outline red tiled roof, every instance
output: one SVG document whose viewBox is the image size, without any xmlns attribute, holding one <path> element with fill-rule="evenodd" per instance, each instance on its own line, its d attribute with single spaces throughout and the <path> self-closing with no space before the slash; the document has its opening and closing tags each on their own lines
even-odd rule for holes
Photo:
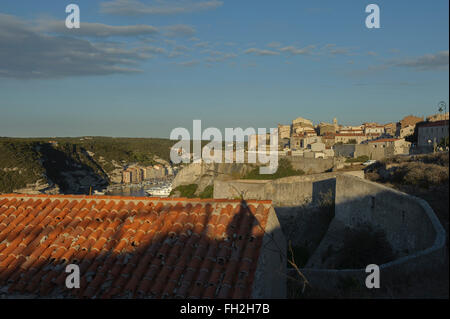
<svg viewBox="0 0 450 319">
<path fill-rule="evenodd" d="M 364 134 L 352 133 L 339 133 L 334 136 L 365 136 Z"/>
<path fill-rule="evenodd" d="M 0 286 L 7 285 L 9 293 L 86 298 L 126 298 L 141 297 L 164 298 L 247 298 L 251 296 L 253 279 L 256 268 L 271 201 L 247 201 L 229 200 L 170 198 L 147 198 L 111 196 L 27 195 L 8 194 L 0 196 Z M 65 268 L 66 264 L 76 264 L 80 266 L 81 289 L 68 289 L 65 285 Z"/>
</svg>

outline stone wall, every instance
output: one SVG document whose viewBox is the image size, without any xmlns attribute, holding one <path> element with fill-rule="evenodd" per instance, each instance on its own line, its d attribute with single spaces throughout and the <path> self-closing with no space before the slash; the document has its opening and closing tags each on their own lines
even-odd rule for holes
<svg viewBox="0 0 450 319">
<path fill-rule="evenodd" d="M 286 299 L 286 268 L 287 262 L 286 258 L 287 254 L 287 246 L 286 239 L 283 234 L 282 230 L 276 214 L 273 208 L 270 208 L 264 235 L 253 282 L 252 294 L 252 298 L 259 299 Z"/>
<path fill-rule="evenodd" d="M 335 156 L 353 157 L 356 158 L 360 156 L 366 156 L 374 160 L 378 160 L 395 155 L 395 150 L 393 146 L 389 146 L 385 148 L 375 148 L 368 144 L 344 144 L 340 145 L 334 145 Z M 405 151 L 408 153 L 408 150 Z"/>
<path fill-rule="evenodd" d="M 334 194 L 335 186 L 335 176 L 345 174 L 355 175 L 364 178 L 364 171 L 351 171 L 349 172 L 336 172 L 288 177 L 275 180 L 229 180 L 227 181 L 215 180 L 214 185 L 214 198 L 236 199 L 242 196 L 247 199 L 272 200 L 274 207 L 313 206 L 318 206 L 323 194 L 330 191 Z"/>
<path fill-rule="evenodd" d="M 356 228 L 365 224 L 369 224 L 376 228 L 382 228 L 385 233 L 388 240 L 395 252 L 399 254 L 408 254 L 422 250 L 428 247 L 432 246 L 437 234 L 437 230 L 433 227 L 432 221 L 426 213 L 422 204 L 418 199 L 404 193 L 391 189 L 379 184 L 347 176 L 340 176 L 336 181 L 335 218 L 346 226 L 352 228 Z"/>
<path fill-rule="evenodd" d="M 362 286 L 367 275 L 364 269 L 327 269 L 322 257 L 331 243 L 338 249 L 347 227 L 356 228 L 364 224 L 368 224 L 385 232 L 387 239 L 398 257 L 393 261 L 380 265 L 381 276 L 385 283 L 399 275 L 404 275 L 432 269 L 444 261 L 446 255 L 445 238 L 445 231 L 430 206 L 423 200 L 415 197 L 389 188 L 379 184 L 346 175 L 339 175 L 336 179 L 335 217 L 331 223 L 326 235 L 313 255 L 309 260 L 302 272 L 312 284 L 331 289 L 335 288 L 341 279 L 351 277 L 358 280 Z"/>
<path fill-rule="evenodd" d="M 429 205 L 423 200 L 403 193 L 376 183 L 364 180 L 362 171 L 356 172 L 336 172 L 303 176 L 290 177 L 277 180 L 256 181 L 250 180 L 215 181 L 214 198 L 237 198 L 241 192 L 248 199 L 263 199 L 272 200 L 279 224 L 287 239 L 292 241 L 293 245 L 298 245 L 314 250 L 306 265 L 301 271 L 307 278 L 311 285 L 332 290 L 345 278 L 351 277 L 359 281 L 363 287 L 367 274 L 364 269 L 330 269 L 322 257 L 331 244 L 338 249 L 343 240 L 347 227 L 356 228 L 366 223 L 377 229 L 383 230 L 397 257 L 393 261 L 380 265 L 382 279 L 385 283 L 399 275 L 415 274 L 432 269 L 444 261 L 446 256 L 445 231 Z M 326 213 L 318 211 L 321 195 L 328 190 L 332 192 L 335 207 L 333 212 Z M 290 269 L 287 273 L 296 277 L 295 270 Z M 290 231 L 294 225 L 297 231 Z M 325 219 L 329 222 L 321 224 Z"/>
<path fill-rule="evenodd" d="M 248 173 L 254 167 L 250 164 L 238 163 L 191 163 L 178 172 L 172 184 L 172 188 L 182 185 L 194 184 L 198 185 L 197 193 L 201 192 L 205 187 L 214 183 L 214 180 L 229 179 L 236 176 L 237 178 Z"/>
<path fill-rule="evenodd" d="M 297 156 L 285 156 L 292 163 L 292 167 L 297 170 L 301 170 L 308 174 L 322 173 L 332 169 L 334 165 L 334 158 L 306 158 L 302 156 Z"/>
<path fill-rule="evenodd" d="M 335 144 L 333 147 L 335 154 L 335 156 L 350 157 L 354 157 L 355 152 L 356 148 L 356 144 Z"/>
</svg>

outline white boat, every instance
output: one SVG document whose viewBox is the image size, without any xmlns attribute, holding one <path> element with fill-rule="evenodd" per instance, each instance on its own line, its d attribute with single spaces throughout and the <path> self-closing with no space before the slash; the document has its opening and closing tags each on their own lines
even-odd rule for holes
<svg viewBox="0 0 450 319">
<path fill-rule="evenodd" d="M 146 191 L 147 194 L 152 197 L 168 197 L 170 194 L 172 190 L 172 187 L 170 186 L 155 186 L 157 187 L 153 187 L 147 190 Z"/>
<path fill-rule="evenodd" d="M 96 190 L 94 190 L 93 194 L 96 195 L 105 195 L 105 192 L 100 191 Z"/>
</svg>

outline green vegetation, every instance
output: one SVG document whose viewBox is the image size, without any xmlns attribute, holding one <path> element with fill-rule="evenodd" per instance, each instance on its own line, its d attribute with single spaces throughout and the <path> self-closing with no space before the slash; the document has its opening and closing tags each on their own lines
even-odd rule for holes
<svg viewBox="0 0 450 319">
<path fill-rule="evenodd" d="M 354 163 L 361 162 L 361 163 L 365 162 L 369 160 L 369 157 L 365 155 L 361 155 L 363 156 L 359 156 L 356 158 L 348 158 L 346 159 L 346 163 Z"/>
<path fill-rule="evenodd" d="M 279 161 L 277 171 L 273 174 L 260 174 L 259 167 L 256 167 L 243 177 L 243 179 L 253 179 L 260 180 L 277 179 L 290 176 L 296 176 L 306 174 L 301 170 L 295 170 L 292 166 L 291 162 L 288 159 L 282 158 Z"/>
<path fill-rule="evenodd" d="M 143 138 L 122 138 L 96 137 L 94 138 L 75 141 L 68 141 L 80 146 L 86 150 L 94 153 L 94 159 L 98 162 L 105 162 L 110 164 L 104 168 L 108 172 L 114 168 L 111 162 L 114 161 L 119 164 L 122 162 L 133 163 L 137 163 L 143 165 L 152 165 L 156 163 L 153 158 L 155 155 L 164 160 L 169 161 L 170 159 L 170 149 L 175 142 L 167 139 Z"/>
<path fill-rule="evenodd" d="M 37 147 L 39 143 L 26 141 L 16 141 L 0 139 L 0 192 L 11 192 L 15 189 L 26 187 L 27 184 L 35 183 L 39 179 L 43 178 L 44 169 L 39 162 L 41 155 Z"/>
<path fill-rule="evenodd" d="M 347 144 L 357 144 L 357 141 L 354 139 L 350 139 Z"/>
<path fill-rule="evenodd" d="M 405 141 L 412 143 L 417 144 L 418 140 L 418 131 L 416 128 L 414 132 L 415 133 L 405 136 Z"/>
<path fill-rule="evenodd" d="M 386 159 L 376 164 L 372 171 L 366 173 L 367 178 L 379 182 L 389 182 L 399 186 L 405 186 L 426 189 L 442 185 L 448 185 L 449 177 L 449 153 L 433 153 L 431 154 L 412 156 L 398 156 Z M 386 165 L 391 165 L 391 169 L 386 169 Z"/>
<path fill-rule="evenodd" d="M 441 140 L 438 145 L 438 147 L 442 147 L 444 148 L 449 146 L 449 138 L 448 136 L 446 137 L 441 139 Z"/>
<path fill-rule="evenodd" d="M 171 196 L 175 195 L 176 192 L 179 192 L 179 197 L 193 198 L 197 197 L 195 195 L 196 190 L 197 192 L 198 185 L 196 184 L 191 184 L 187 185 L 181 185 L 172 190 L 169 196 Z"/>
<path fill-rule="evenodd" d="M 200 193 L 199 197 L 202 198 L 213 198 L 214 186 L 212 185 L 208 185 L 210 186 L 206 186 L 202 192 Z"/>
<path fill-rule="evenodd" d="M 439 185 L 443 183 L 448 183 L 449 177 L 449 171 L 448 167 L 444 167 L 434 164 L 427 164 L 419 162 L 413 163 L 407 163 L 398 167 L 392 174 L 392 180 L 397 183 L 402 184 L 418 186 L 422 188 L 429 188 L 435 185 Z"/>
<path fill-rule="evenodd" d="M 132 163 L 144 165 L 155 165 L 155 156 L 167 161 L 170 161 L 170 148 L 176 142 L 168 139 L 146 138 L 113 138 L 109 137 L 61 138 L 12 138 L 0 137 L 0 192 L 9 192 L 26 186 L 48 176 L 54 182 L 60 186 L 63 191 L 67 187 L 63 171 L 83 170 L 108 184 L 108 174 L 116 168 Z"/>
</svg>

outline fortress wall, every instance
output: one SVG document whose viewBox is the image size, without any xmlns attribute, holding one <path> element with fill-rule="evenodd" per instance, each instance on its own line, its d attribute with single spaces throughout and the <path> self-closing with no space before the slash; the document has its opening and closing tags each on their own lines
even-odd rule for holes
<svg viewBox="0 0 450 319">
<path fill-rule="evenodd" d="M 355 147 L 354 157 L 364 156 L 364 155 L 369 157 L 370 159 L 377 160 L 381 160 L 387 157 L 393 156 L 394 154 L 394 148 L 393 146 L 389 146 L 385 148 L 379 148 L 381 147 L 375 148 L 371 146 L 373 145 L 367 144 L 356 144 Z"/>
<path fill-rule="evenodd" d="M 237 180 L 225 181 L 215 180 L 214 189 L 214 198 L 219 198 L 234 199 L 239 197 L 239 194 L 243 194 L 245 199 L 272 200 L 273 205 L 286 238 L 291 241 L 293 246 L 301 246 L 307 249 L 312 253 L 316 249 L 327 230 L 330 221 L 334 216 L 334 212 L 333 207 L 322 207 L 322 204 L 324 196 L 333 203 L 334 197 L 336 176 L 342 174 L 352 174 L 363 177 L 364 171 L 355 171 L 353 172 L 338 173 L 336 172 L 310 175 L 288 177 L 276 180 Z"/>
<path fill-rule="evenodd" d="M 447 253 L 445 231 L 431 208 L 426 201 L 372 182 L 350 176 L 341 175 L 336 177 L 335 218 L 331 223 L 328 231 L 315 253 L 318 257 L 328 242 L 334 242 L 336 238 L 342 238 L 342 231 L 347 227 L 355 228 L 365 223 L 384 230 L 386 234 L 387 239 L 400 257 L 390 262 L 380 265 L 381 281 L 386 282 L 400 276 L 411 274 L 417 275 L 424 271 L 429 271 L 444 261 Z M 307 277 L 311 284 L 318 285 L 323 288 L 334 289 L 341 279 L 351 277 L 357 279 L 364 287 L 364 281 L 367 275 L 364 269 L 319 269 L 311 267 L 313 255 L 306 267 L 301 272 Z"/>
<path fill-rule="evenodd" d="M 326 159 L 318 158 L 305 158 L 302 156 L 286 156 L 287 160 L 288 158 L 292 164 L 292 167 L 297 170 L 301 170 L 309 174 L 313 174 L 322 173 L 333 168 L 334 164 L 334 158 L 324 158 Z"/>
<path fill-rule="evenodd" d="M 214 190 L 214 198 L 238 198 L 235 188 L 245 194 L 245 199 L 259 199 L 272 200 L 278 218 L 285 236 L 295 245 L 307 241 L 308 246 L 317 247 L 307 264 L 301 271 L 308 279 L 311 284 L 324 288 L 335 289 L 342 279 L 352 277 L 358 280 L 363 286 L 367 274 L 364 269 L 328 269 L 320 262 L 322 254 L 329 243 L 338 244 L 342 239 L 346 227 L 356 228 L 365 223 L 369 224 L 384 231 L 388 240 L 399 257 L 393 261 L 380 265 L 382 284 L 400 275 L 419 274 L 423 271 L 428 271 L 446 259 L 445 231 L 429 205 L 423 200 L 376 183 L 364 180 L 362 170 L 353 172 L 337 172 L 289 177 L 277 180 L 247 180 L 215 181 Z M 327 227 L 326 233 L 317 246 L 318 239 L 311 235 L 323 232 L 314 222 L 322 218 L 314 210 L 318 203 L 322 192 L 331 190 L 335 203 L 334 218 Z M 285 232 L 292 224 L 299 225 L 295 232 Z M 294 270 L 289 270 L 288 274 L 298 279 Z"/>
<path fill-rule="evenodd" d="M 390 146 L 383 148 L 373 148 L 372 145 L 366 144 L 343 144 L 339 145 L 334 145 L 335 156 L 353 157 L 356 158 L 362 156 L 367 156 L 371 159 L 376 160 L 380 160 L 390 156 L 394 156 L 394 147 Z"/>
<path fill-rule="evenodd" d="M 352 175 L 364 178 L 364 171 L 351 171 L 349 172 L 333 172 L 327 173 L 288 177 L 275 180 L 215 180 L 214 185 L 214 198 L 219 198 L 232 199 L 237 198 L 242 194 L 245 199 L 249 199 L 272 200 L 274 207 L 314 206 L 320 205 L 324 193 L 330 192 L 334 200 L 335 182 L 336 175 Z"/>
<path fill-rule="evenodd" d="M 363 224 L 370 224 L 374 229 L 381 228 L 385 232 L 387 239 L 396 253 L 402 255 L 422 250 L 432 245 L 436 236 L 436 230 L 433 226 L 432 222 L 421 203 L 415 198 L 406 194 L 373 182 L 368 181 L 349 176 L 338 176 L 336 182 L 335 218 L 345 226 L 356 228 Z"/>
</svg>

